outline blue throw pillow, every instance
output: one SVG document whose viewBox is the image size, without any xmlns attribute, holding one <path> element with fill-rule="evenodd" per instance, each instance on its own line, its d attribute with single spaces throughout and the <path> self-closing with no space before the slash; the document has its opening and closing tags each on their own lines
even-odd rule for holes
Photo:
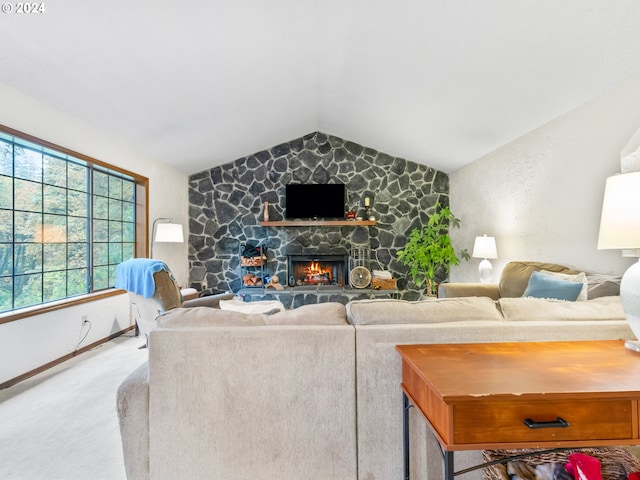
<svg viewBox="0 0 640 480">
<path fill-rule="evenodd" d="M 573 301 L 577 300 L 583 286 L 583 282 L 576 282 L 564 280 L 536 271 L 532 273 L 527 287 L 522 297 L 546 298 Z"/>
</svg>

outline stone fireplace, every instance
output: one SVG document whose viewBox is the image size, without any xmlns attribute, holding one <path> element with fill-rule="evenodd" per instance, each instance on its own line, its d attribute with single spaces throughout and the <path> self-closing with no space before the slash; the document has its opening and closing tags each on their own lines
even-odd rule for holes
<svg viewBox="0 0 640 480">
<path fill-rule="evenodd" d="M 348 280 L 348 255 L 331 255 L 315 254 L 313 255 L 288 255 L 287 260 L 288 283 L 289 287 L 304 286 L 333 285 L 342 287 L 347 286 Z"/>
<path fill-rule="evenodd" d="M 237 293 L 243 288 L 243 267 L 238 253 L 241 245 L 249 241 L 261 241 L 268 248 L 269 256 L 263 275 L 278 275 L 281 285 L 289 287 L 291 275 L 295 284 L 302 275 L 289 265 L 288 255 L 305 255 L 317 258 L 319 254 L 339 256 L 328 272 L 311 273 L 307 285 L 278 291 L 273 288 L 257 289 L 251 297 L 268 299 L 277 295 L 288 308 L 310 303 L 329 301 L 345 302 L 355 297 L 334 291 L 349 290 L 349 268 L 359 264 L 352 251 L 357 248 L 369 249 L 375 262 L 374 267 L 389 270 L 395 278 L 403 299 L 418 300 L 422 292 L 407 281 L 408 269 L 397 260 L 397 252 L 404 247 L 411 230 L 426 224 L 436 202 L 448 206 L 448 175 L 432 168 L 336 137 L 319 132 L 313 133 L 193 175 L 189 176 L 189 254 L 191 286 L 201 289 L 231 290 Z M 358 216 L 367 215 L 363 198 L 370 198 L 369 215 L 375 216 L 376 226 L 260 226 L 267 202 L 271 221 L 284 220 L 286 185 L 291 183 L 344 183 L 346 187 L 346 209 L 356 211 Z M 364 289 L 352 294 L 365 294 Z M 332 287 L 322 282 L 334 282 Z M 299 295 L 292 290 L 303 290 Z"/>
</svg>

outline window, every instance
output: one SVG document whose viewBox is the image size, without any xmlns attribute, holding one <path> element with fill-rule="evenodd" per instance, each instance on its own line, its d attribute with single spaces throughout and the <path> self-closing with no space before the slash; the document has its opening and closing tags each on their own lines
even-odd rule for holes
<svg viewBox="0 0 640 480">
<path fill-rule="evenodd" d="M 2 127 L 0 131 L 0 313 L 104 290 L 114 286 L 116 266 L 122 261 L 135 256 L 146 246 L 146 214 L 143 232 L 137 231 L 137 217 L 140 213 L 140 205 L 146 205 L 146 179 L 70 151 Z"/>
</svg>

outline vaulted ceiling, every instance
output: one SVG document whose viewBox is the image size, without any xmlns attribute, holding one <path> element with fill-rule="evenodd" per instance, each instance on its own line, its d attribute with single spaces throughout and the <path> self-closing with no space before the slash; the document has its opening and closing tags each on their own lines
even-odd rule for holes
<svg viewBox="0 0 640 480">
<path fill-rule="evenodd" d="M 0 81 L 126 142 L 144 154 L 191 174 L 318 130 L 450 172 L 486 154 L 640 73 L 640 2 L 632 0 L 193 0 L 184 2 L 161 0 L 43 0 L 44 13 L 16 13 L 18 4 L 9 0 L 0 14 Z"/>
</svg>

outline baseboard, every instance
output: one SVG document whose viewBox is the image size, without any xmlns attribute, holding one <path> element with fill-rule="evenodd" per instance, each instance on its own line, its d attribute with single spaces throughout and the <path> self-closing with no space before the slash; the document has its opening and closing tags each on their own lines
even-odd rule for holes
<svg viewBox="0 0 640 480">
<path fill-rule="evenodd" d="M 78 355 L 91 350 L 96 347 L 122 335 L 127 332 L 135 329 L 135 325 L 134 325 L 115 333 L 61 357 L 30 371 L 2 383 L 0 383 L 0 390 L 10 387 L 49 369 L 66 361 L 73 358 Z"/>
</svg>

